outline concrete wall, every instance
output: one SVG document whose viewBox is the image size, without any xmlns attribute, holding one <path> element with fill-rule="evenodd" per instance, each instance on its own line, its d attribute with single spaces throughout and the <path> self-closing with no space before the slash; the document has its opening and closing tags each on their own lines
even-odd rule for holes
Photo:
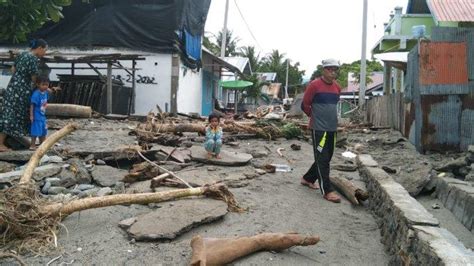
<svg viewBox="0 0 474 266">
<path fill-rule="evenodd" d="M 136 66 L 139 70 L 136 71 L 136 77 L 137 81 L 136 86 L 135 109 L 135 114 L 140 115 L 146 115 L 150 110 L 155 110 L 157 104 L 164 110 L 170 110 L 171 63 L 172 54 L 161 54 L 139 51 L 135 51 L 115 49 L 96 49 L 88 51 L 73 49 L 58 48 L 50 47 L 49 51 L 57 51 L 63 53 L 76 53 L 87 54 L 112 53 L 135 54 L 139 54 L 146 58 L 145 60 L 136 61 Z M 112 73 L 116 79 L 121 79 L 125 86 L 132 86 L 131 78 L 127 72 L 123 70 L 113 70 Z M 5 73 L 0 75 L 0 88 L 6 88 L 11 76 Z M 52 70 L 50 77 L 51 80 L 57 80 L 57 74 L 71 74 L 70 70 Z M 76 75 L 97 75 L 93 70 L 81 70 L 77 69 L 75 72 Z M 49 67 L 70 67 L 70 64 L 48 64 Z M 124 61 L 120 63 L 125 67 L 132 67 L 132 61 Z M 86 64 L 76 64 L 75 68 L 88 67 Z M 97 67 L 106 67 L 106 64 L 93 64 Z M 7 52 L 9 48 L 0 48 L 0 52 Z M 107 70 L 104 69 L 99 71 L 106 76 Z M 185 78 L 184 84 L 188 83 Z"/>
<path fill-rule="evenodd" d="M 181 62 L 179 72 L 179 84 L 177 97 L 178 105 L 178 112 L 186 113 L 193 112 L 201 114 L 202 110 L 202 81 L 203 75 L 202 70 L 199 71 L 193 70 L 185 66 Z"/>
</svg>

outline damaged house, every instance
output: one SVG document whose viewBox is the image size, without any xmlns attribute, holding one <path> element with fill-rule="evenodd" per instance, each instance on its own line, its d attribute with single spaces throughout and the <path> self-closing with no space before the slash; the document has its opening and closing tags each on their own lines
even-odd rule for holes
<svg viewBox="0 0 474 266">
<path fill-rule="evenodd" d="M 107 113 L 145 115 L 159 106 L 163 111 L 174 112 L 208 114 L 212 109 L 212 102 L 208 98 L 217 90 L 222 68 L 238 72 L 233 66 L 209 53 L 202 53 L 201 44 L 202 36 L 211 0 L 196 1 L 188 0 L 171 1 L 163 0 L 156 1 L 106 0 L 85 2 L 80 0 L 74 0 L 72 4 L 63 10 L 64 19 L 57 23 L 49 22 L 39 30 L 31 34 L 31 38 L 43 38 L 49 43 L 49 51 L 43 65 L 53 82 L 59 82 L 64 90 L 53 100 L 57 102 L 90 105 L 96 111 Z M 26 44 L 16 45 L 3 42 L 0 46 L 0 61 L 5 70 L 12 63 L 13 57 L 8 57 L 8 52 L 26 49 Z M 0 87 L 6 87 L 10 75 L 6 70 L 0 77 Z M 96 93 L 92 91 L 105 90 L 109 87 L 111 97 L 103 97 L 108 93 Z"/>
</svg>

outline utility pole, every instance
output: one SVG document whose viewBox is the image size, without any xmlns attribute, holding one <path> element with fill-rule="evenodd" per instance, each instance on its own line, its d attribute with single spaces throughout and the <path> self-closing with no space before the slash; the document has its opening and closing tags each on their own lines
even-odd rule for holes
<svg viewBox="0 0 474 266">
<path fill-rule="evenodd" d="M 229 0 L 226 0 L 225 16 L 224 21 L 224 25 L 222 34 L 221 47 L 221 52 L 220 57 L 223 58 L 225 57 L 226 44 L 227 34 L 227 26 L 228 16 Z"/>
<path fill-rule="evenodd" d="M 288 99 L 288 84 L 289 68 L 289 59 L 287 59 L 286 62 L 286 78 L 285 93 L 285 99 Z"/>
<path fill-rule="evenodd" d="M 363 0 L 363 13 L 362 34 L 362 44 L 361 61 L 360 72 L 359 103 L 359 107 L 362 107 L 365 103 L 366 81 L 366 61 L 367 39 L 367 22 L 368 4 L 368 0 Z"/>
</svg>

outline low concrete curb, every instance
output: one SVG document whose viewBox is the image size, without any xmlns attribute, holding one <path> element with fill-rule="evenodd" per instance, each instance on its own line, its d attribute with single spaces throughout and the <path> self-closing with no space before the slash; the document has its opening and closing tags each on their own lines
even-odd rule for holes
<svg viewBox="0 0 474 266">
<path fill-rule="evenodd" d="M 359 155 L 357 159 L 360 173 L 366 182 L 370 195 L 369 206 L 376 215 L 381 229 L 382 240 L 388 251 L 392 255 L 391 264 L 398 265 L 402 264 L 407 265 L 474 265 L 474 251 L 465 248 L 448 230 L 439 227 L 439 221 L 435 218 L 399 184 L 384 171 L 380 168 L 370 155 Z"/>
<path fill-rule="evenodd" d="M 442 202 L 445 207 L 450 210 L 457 219 L 469 230 L 474 233 L 474 187 L 472 187 L 470 183 L 459 180 L 452 178 L 444 178 L 440 177 L 437 181 L 436 191 L 438 199 Z"/>
</svg>

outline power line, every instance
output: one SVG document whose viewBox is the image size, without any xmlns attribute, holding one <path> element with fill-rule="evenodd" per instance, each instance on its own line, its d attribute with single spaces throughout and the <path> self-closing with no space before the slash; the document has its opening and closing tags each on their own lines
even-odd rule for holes
<svg viewBox="0 0 474 266">
<path fill-rule="evenodd" d="M 241 11 L 239 6 L 238 5 L 236 0 L 234 0 L 235 5 L 239 13 L 247 28 L 250 34 L 254 40 L 261 51 L 263 51 L 263 50 L 260 44 L 253 33 L 249 25 L 244 17 L 242 12 Z"/>
</svg>

